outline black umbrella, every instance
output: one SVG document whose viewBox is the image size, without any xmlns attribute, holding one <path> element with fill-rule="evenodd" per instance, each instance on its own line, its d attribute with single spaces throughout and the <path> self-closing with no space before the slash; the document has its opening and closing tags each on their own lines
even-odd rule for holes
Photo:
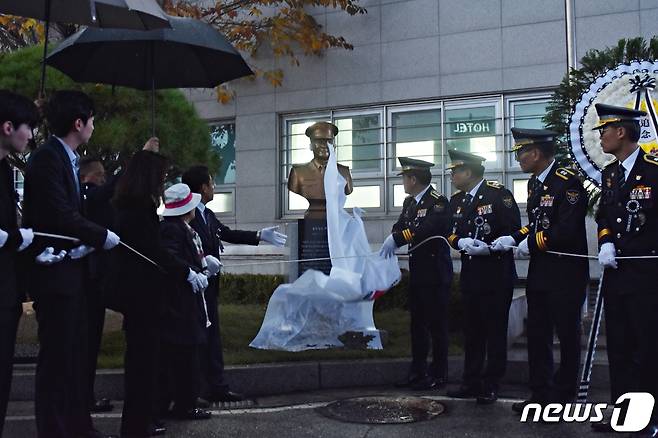
<svg viewBox="0 0 658 438">
<path fill-rule="evenodd" d="M 0 13 L 32 18 L 48 22 L 52 21 L 99 27 L 126 28 L 131 29 L 144 30 L 169 27 L 167 16 L 155 0 L 0 0 Z"/>
<path fill-rule="evenodd" d="M 64 40 L 46 59 L 47 64 L 63 72 L 77 82 L 102 83 L 152 91 L 152 122 L 154 127 L 154 89 L 179 88 L 211 88 L 233 79 L 254 74 L 240 54 L 223 35 L 207 23 L 190 18 L 168 17 L 172 28 L 147 31 L 131 31 L 112 29 L 87 28 Z"/>
<path fill-rule="evenodd" d="M 50 25 L 51 21 L 91 26 L 146 30 L 170 27 L 166 14 L 154 0 L 0 0 L 0 13 L 37 19 L 45 21 L 45 38 L 43 59 L 47 55 Z M 45 77 L 45 62 L 42 66 L 40 96 L 44 95 Z"/>
</svg>

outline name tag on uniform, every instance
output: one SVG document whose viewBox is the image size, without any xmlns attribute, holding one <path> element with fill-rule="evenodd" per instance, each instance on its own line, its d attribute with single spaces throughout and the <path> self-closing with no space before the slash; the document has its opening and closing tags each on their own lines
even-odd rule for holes
<svg viewBox="0 0 658 438">
<path fill-rule="evenodd" d="M 554 197 L 555 196 L 545 195 L 540 198 L 540 207 L 553 207 Z"/>
<path fill-rule="evenodd" d="M 493 212 L 491 204 L 486 204 L 488 205 L 485 205 L 477 207 L 477 211 L 478 215 L 481 215 L 490 214 Z"/>
<path fill-rule="evenodd" d="M 651 199 L 651 187 L 643 186 L 638 186 L 634 188 L 633 188 L 630 193 L 630 199 L 633 200 L 638 200 Z"/>
<path fill-rule="evenodd" d="M 419 209 L 417 212 L 416 216 L 421 218 L 426 216 L 427 212 L 427 209 Z"/>
</svg>

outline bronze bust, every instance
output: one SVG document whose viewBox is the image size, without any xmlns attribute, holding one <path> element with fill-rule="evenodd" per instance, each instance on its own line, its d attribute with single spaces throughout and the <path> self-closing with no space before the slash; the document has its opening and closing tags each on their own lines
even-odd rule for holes
<svg viewBox="0 0 658 438">
<path fill-rule="evenodd" d="M 333 143 L 334 139 L 338 132 L 338 128 L 333 124 L 326 122 L 317 122 L 306 129 L 305 134 L 309 137 L 314 157 L 311 161 L 305 164 L 294 164 L 288 178 L 288 189 L 293 192 L 302 196 L 308 200 L 309 206 L 303 217 L 314 219 L 321 219 L 326 217 L 326 200 L 324 190 L 324 173 L 329 157 L 329 142 Z M 345 192 L 346 196 L 353 191 L 352 178 L 348 167 L 338 163 L 338 172 L 346 179 Z"/>
</svg>

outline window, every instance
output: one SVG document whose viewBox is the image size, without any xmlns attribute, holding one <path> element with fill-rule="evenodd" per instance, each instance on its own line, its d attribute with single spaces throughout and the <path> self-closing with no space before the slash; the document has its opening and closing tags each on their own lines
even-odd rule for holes
<svg viewBox="0 0 658 438">
<path fill-rule="evenodd" d="M 496 104 L 472 107 L 458 107 L 446 109 L 445 114 L 446 144 L 446 151 L 454 149 L 475 154 L 486 158 L 484 165 L 486 170 L 502 168 L 502 155 L 500 149 L 497 145 L 497 139 L 501 132 L 500 125 L 497 121 L 496 113 L 497 109 Z"/>
<path fill-rule="evenodd" d="M 338 127 L 339 131 L 335 140 L 336 144 L 337 159 L 339 163 L 348 166 L 353 174 L 364 173 L 382 173 L 382 132 L 381 113 L 369 114 L 343 115 L 335 117 L 333 123 Z"/>
<path fill-rule="evenodd" d="M 214 199 L 208 203 L 208 207 L 215 213 L 227 215 L 233 215 L 235 211 L 234 205 L 235 193 L 236 170 L 235 157 L 235 122 L 220 122 L 211 126 L 211 147 L 215 149 L 219 155 L 220 159 L 219 167 L 213 171 L 214 176 L 215 190 Z"/>
<path fill-rule="evenodd" d="M 393 111 L 390 118 L 390 131 L 392 151 L 392 163 L 389 163 L 389 169 L 398 174 L 400 167 L 398 157 L 409 157 L 434 163 L 437 167 L 432 170 L 436 171 L 442 166 L 442 142 L 441 109 L 437 108 L 408 111 Z"/>
</svg>

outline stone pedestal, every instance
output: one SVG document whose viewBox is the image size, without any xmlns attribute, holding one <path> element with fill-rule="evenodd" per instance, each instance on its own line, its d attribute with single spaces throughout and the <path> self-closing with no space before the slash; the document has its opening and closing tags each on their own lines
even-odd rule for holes
<svg viewBox="0 0 658 438">
<path fill-rule="evenodd" d="M 324 258 L 330 258 L 328 240 L 326 219 L 305 219 L 297 220 L 297 246 L 298 258 L 301 260 Z M 298 268 L 298 276 L 301 276 L 307 269 L 314 269 L 328 275 L 330 274 L 332 264 L 330 260 L 316 260 L 307 262 L 300 262 Z"/>
</svg>

